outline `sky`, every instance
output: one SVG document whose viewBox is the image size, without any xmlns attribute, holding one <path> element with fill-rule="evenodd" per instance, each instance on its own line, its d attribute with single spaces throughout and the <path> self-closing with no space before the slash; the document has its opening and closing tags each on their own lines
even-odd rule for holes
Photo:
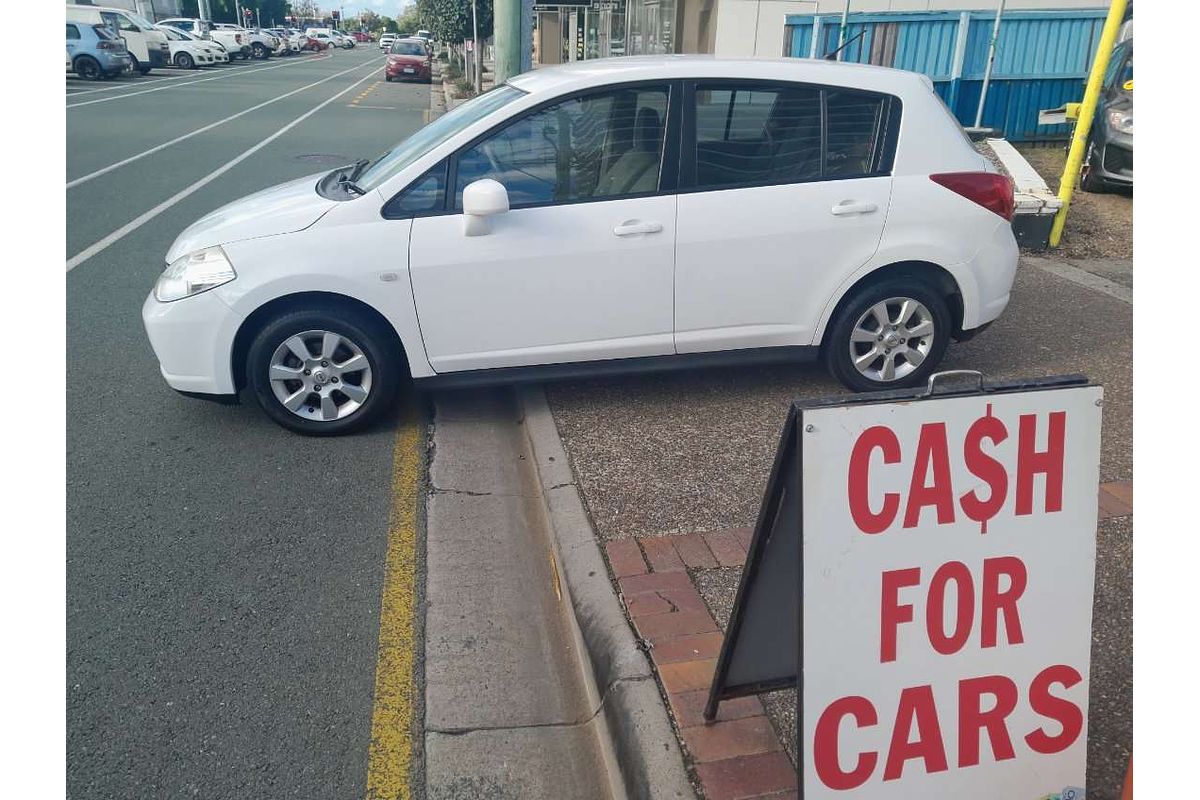
<svg viewBox="0 0 1200 800">
<path fill-rule="evenodd" d="M 416 0 L 319 0 L 319 5 L 323 8 L 332 8 L 339 7 L 343 8 L 347 17 L 351 17 L 364 10 L 370 10 L 381 15 L 392 17 L 398 16 L 404 8 L 412 4 Z"/>
</svg>

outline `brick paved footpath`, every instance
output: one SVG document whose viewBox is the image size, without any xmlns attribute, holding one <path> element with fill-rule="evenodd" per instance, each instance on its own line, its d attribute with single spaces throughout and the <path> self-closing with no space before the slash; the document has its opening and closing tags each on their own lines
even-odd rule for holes
<svg viewBox="0 0 1200 800">
<path fill-rule="evenodd" d="M 667 696 L 677 734 L 709 800 L 784 800 L 797 797 L 797 774 L 759 699 L 754 696 L 722 701 L 715 722 L 705 723 L 702 716 L 723 636 L 700 595 L 692 576 L 694 571 L 743 565 L 750 542 L 750 527 L 715 532 L 629 538 L 607 542 L 605 547 L 612 577 L 616 580 L 627 614 L 650 655 L 663 693 Z M 1101 484 L 1098 495 L 1099 521 L 1132 515 L 1132 481 Z"/>
</svg>

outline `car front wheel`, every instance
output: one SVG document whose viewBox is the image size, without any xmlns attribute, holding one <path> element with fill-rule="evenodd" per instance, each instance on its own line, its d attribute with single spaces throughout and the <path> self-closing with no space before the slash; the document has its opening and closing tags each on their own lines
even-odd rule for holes
<svg viewBox="0 0 1200 800">
<path fill-rule="evenodd" d="M 176 57 L 176 66 L 182 69 L 190 70 L 195 68 L 195 62 L 191 55 L 185 52 L 181 52 Z"/>
<path fill-rule="evenodd" d="M 831 323 L 824 350 L 827 369 L 844 385 L 856 392 L 899 388 L 920 384 L 937 368 L 945 353 L 953 326 L 946 300 L 932 286 L 910 279 L 890 279 L 861 289 L 843 307 Z"/>
<path fill-rule="evenodd" d="M 246 366 L 248 384 L 261 408 L 277 423 L 297 433 L 316 436 L 345 434 L 365 427 L 395 405 L 403 364 L 393 340 L 381 326 L 340 308 L 335 311 L 315 308 L 289 311 L 268 323 L 254 338 L 249 349 Z"/>
</svg>

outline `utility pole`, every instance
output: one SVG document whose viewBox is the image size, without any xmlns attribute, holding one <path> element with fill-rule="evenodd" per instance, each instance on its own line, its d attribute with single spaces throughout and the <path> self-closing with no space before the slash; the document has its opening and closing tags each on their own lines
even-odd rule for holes
<svg viewBox="0 0 1200 800">
<path fill-rule="evenodd" d="M 198 13 L 202 23 L 209 23 L 211 20 L 211 12 L 209 8 L 208 0 L 198 0 Z"/>
<path fill-rule="evenodd" d="M 851 0 L 846 0 L 841 21 L 839 32 L 839 46 L 838 61 L 842 60 L 841 50 L 846 41 L 847 31 Z"/>
<path fill-rule="evenodd" d="M 524 35 L 522 30 L 523 4 L 522 0 L 494 0 L 493 6 L 495 41 L 495 83 L 498 85 L 521 72 L 523 63 L 522 46 Z"/>
<path fill-rule="evenodd" d="M 477 4 L 476 0 L 472 0 L 472 4 L 473 56 L 472 64 L 473 72 L 473 80 L 476 96 L 482 92 L 482 55 L 480 51 L 480 44 L 478 32 L 477 13 Z"/>
<path fill-rule="evenodd" d="M 984 107 L 994 63 L 997 42 L 1006 0 L 1000 0 L 997 10 L 992 31 L 987 61 L 981 89 L 981 93 L 973 128 L 979 129 L 981 125 Z"/>
<path fill-rule="evenodd" d="M 256 22 L 256 26 L 261 30 L 261 22 L 260 9 L 256 7 L 255 12 Z"/>
</svg>

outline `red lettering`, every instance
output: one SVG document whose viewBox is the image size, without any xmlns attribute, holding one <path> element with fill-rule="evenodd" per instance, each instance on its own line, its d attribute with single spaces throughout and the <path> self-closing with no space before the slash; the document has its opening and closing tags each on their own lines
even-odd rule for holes
<svg viewBox="0 0 1200 800">
<path fill-rule="evenodd" d="M 981 628 L 981 648 L 995 647 L 997 643 L 999 617 L 1003 615 L 1008 644 L 1019 644 L 1023 642 L 1023 636 L 1017 603 L 1027 586 L 1027 574 L 1025 565 L 1018 557 L 1006 556 L 985 559 L 983 563 L 983 582 L 981 604 L 982 611 Z M 1000 591 L 1000 579 L 1002 575 L 1009 578 L 1008 589 Z"/>
<path fill-rule="evenodd" d="M 1049 690 L 1051 685 L 1057 683 L 1068 690 L 1082 681 L 1081 675 L 1072 667 L 1065 665 L 1054 665 L 1043 670 L 1034 678 L 1030 686 L 1029 695 L 1030 706 L 1035 713 L 1058 722 L 1062 727 L 1062 732 L 1055 736 L 1048 735 L 1042 727 L 1025 736 L 1025 740 L 1031 749 L 1042 754 L 1054 754 L 1069 748 L 1080 735 L 1083 725 L 1083 713 L 1077 705 L 1069 700 L 1051 695 Z"/>
<path fill-rule="evenodd" d="M 951 561 L 940 566 L 931 578 L 926 607 L 926 626 L 930 642 L 935 651 L 943 655 L 950 655 L 961 650 L 970 635 L 974 616 L 974 586 L 970 571 L 963 562 Z M 956 606 L 956 618 L 953 633 L 948 636 L 945 632 L 945 590 L 950 581 L 955 582 Z"/>
<path fill-rule="evenodd" d="M 899 604 L 899 589 L 917 585 L 920 581 L 920 568 L 914 567 L 905 569 L 884 571 L 882 574 L 880 626 L 880 659 L 882 664 L 896 660 L 897 642 L 897 628 L 900 623 L 912 622 L 914 617 L 912 604 Z"/>
<path fill-rule="evenodd" d="M 1035 413 L 1019 416 L 1016 500 L 1015 514 L 1028 515 L 1033 512 L 1033 484 L 1035 474 L 1045 475 L 1045 513 L 1061 511 L 1063 483 L 1065 430 L 1066 415 L 1064 411 L 1049 413 L 1049 427 L 1047 449 L 1040 452 L 1035 450 L 1037 421 Z"/>
<path fill-rule="evenodd" d="M 933 505 L 936 509 L 938 525 L 954 522 L 954 508 L 946 427 L 945 423 L 925 423 L 921 428 L 903 525 L 906 529 L 917 526 L 922 508 Z M 933 471 L 933 484 L 927 484 L 926 480 L 931 464 Z"/>
<path fill-rule="evenodd" d="M 883 464 L 899 463 L 901 455 L 899 442 L 893 430 L 883 426 L 874 426 L 864 431 L 856 441 L 850 458 L 848 474 L 848 496 L 850 511 L 855 523 L 862 532 L 869 534 L 881 533 L 891 525 L 898 511 L 900 500 L 899 493 L 889 492 L 884 494 L 881 510 L 877 513 L 871 510 L 869 498 L 869 471 L 872 452 L 876 449 L 882 450 Z"/>
<path fill-rule="evenodd" d="M 822 713 L 815 726 L 813 753 L 815 772 L 824 785 L 835 790 L 854 789 L 866 782 L 874 770 L 879 756 L 871 751 L 859 753 L 854 768 L 848 772 L 842 770 L 839 759 L 839 728 L 843 717 L 851 716 L 859 729 L 877 724 L 877 716 L 874 706 L 866 698 L 859 696 L 847 696 L 834 701 Z"/>
<path fill-rule="evenodd" d="M 932 689 L 930 685 L 905 688 L 900 695 L 896 718 L 883 775 L 883 781 L 900 779 L 906 762 L 911 759 L 919 758 L 923 760 L 926 773 L 945 771 L 948 767 Z M 915 720 L 917 729 L 917 739 L 909 742 L 909 733 Z"/>
<path fill-rule="evenodd" d="M 1017 704 L 1017 688 L 1012 680 L 1003 676 L 986 676 L 959 681 L 958 767 L 962 768 L 979 764 L 980 754 L 979 732 L 986 729 L 995 761 L 1014 759 L 1015 755 L 1005 720 Z M 995 696 L 995 705 L 986 712 L 981 709 L 981 700 L 984 693 Z"/>
<path fill-rule="evenodd" d="M 968 429 L 964 442 L 964 463 L 970 473 L 987 484 L 990 490 L 988 500 L 981 500 L 977 488 L 960 497 L 960 504 L 967 517 L 981 524 L 981 533 L 987 533 L 987 522 L 999 512 L 1006 499 L 1008 484 L 1007 470 L 1000 461 L 982 450 L 982 441 L 987 438 L 995 446 L 1008 438 L 1007 428 L 1002 421 L 991 415 L 991 405 L 987 404 L 987 415 L 976 420 Z"/>
</svg>

